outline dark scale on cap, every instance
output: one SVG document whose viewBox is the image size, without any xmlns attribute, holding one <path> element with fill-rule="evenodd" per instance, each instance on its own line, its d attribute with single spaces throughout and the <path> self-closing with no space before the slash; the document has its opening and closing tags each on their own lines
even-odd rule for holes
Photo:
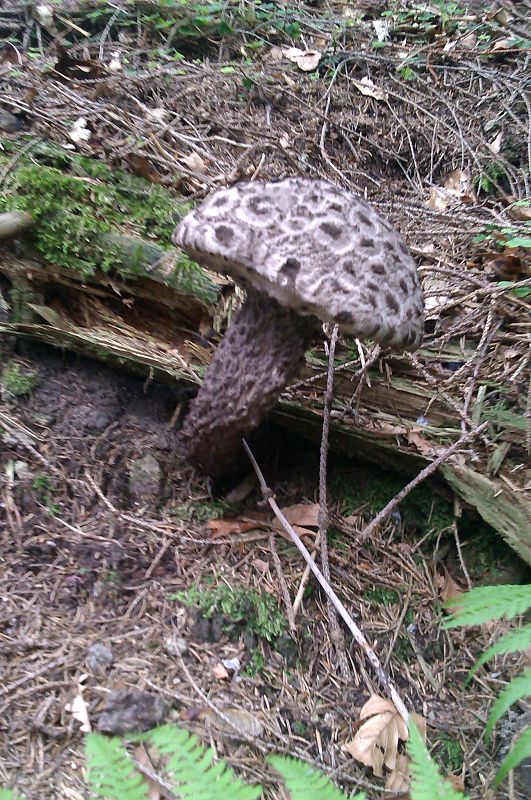
<svg viewBox="0 0 531 800">
<path fill-rule="evenodd" d="M 403 293 L 406 294 L 408 293 L 408 286 L 406 280 L 402 277 L 399 281 L 399 285 Z"/>
<path fill-rule="evenodd" d="M 320 224 L 320 228 L 329 236 L 333 239 L 336 240 L 340 238 L 342 233 L 342 228 L 336 225 L 329 223 L 324 223 Z"/>
<path fill-rule="evenodd" d="M 359 220 L 366 226 L 372 228 L 373 224 L 369 217 L 364 213 L 359 211 L 358 216 Z"/>
<path fill-rule="evenodd" d="M 370 290 L 374 292 L 376 292 L 378 291 L 380 287 L 375 283 L 371 281 L 369 281 L 366 285 L 366 287 Z"/>
<path fill-rule="evenodd" d="M 386 272 L 385 265 L 379 262 L 377 262 L 373 264 L 370 264 L 370 269 L 372 273 L 379 275 L 385 275 Z"/>
<path fill-rule="evenodd" d="M 234 237 L 234 232 L 232 228 L 228 226 L 224 225 L 219 225 L 215 230 L 215 234 L 217 239 L 221 244 L 225 245 L 229 245 Z"/>
<path fill-rule="evenodd" d="M 367 237 L 362 237 L 360 241 L 360 247 L 365 248 L 374 248 L 375 244 L 374 239 Z"/>
<path fill-rule="evenodd" d="M 266 215 L 270 213 L 271 209 L 270 203 L 265 199 L 254 197 L 250 197 L 248 201 L 249 207 L 254 214 L 259 215 Z"/>
<path fill-rule="evenodd" d="M 384 295 L 385 301 L 387 305 L 392 311 L 397 312 L 399 311 L 399 304 L 396 299 L 394 295 L 389 292 L 385 292 Z"/>
<path fill-rule="evenodd" d="M 295 281 L 299 271 L 301 267 L 301 263 L 296 259 L 291 257 L 286 259 L 286 260 L 280 268 L 279 273 L 289 278 L 293 281 Z"/>
</svg>

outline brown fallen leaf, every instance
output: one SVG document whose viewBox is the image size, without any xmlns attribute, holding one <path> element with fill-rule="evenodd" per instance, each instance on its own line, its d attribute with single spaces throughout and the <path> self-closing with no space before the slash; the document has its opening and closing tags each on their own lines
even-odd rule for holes
<svg viewBox="0 0 531 800">
<path fill-rule="evenodd" d="M 395 766 L 391 773 L 388 775 L 384 789 L 395 792 L 406 792 L 409 790 L 410 782 L 409 760 L 407 756 L 402 754 L 397 754 Z"/>
<path fill-rule="evenodd" d="M 263 512 L 255 512 L 238 519 L 224 519 L 210 520 L 207 525 L 211 532 L 214 539 L 242 533 L 259 528 L 264 529 L 271 527 L 267 517 Z"/>
<path fill-rule="evenodd" d="M 317 50 L 302 50 L 295 47 L 283 49 L 283 55 L 289 60 L 296 64 L 302 71 L 309 72 L 314 71 L 317 67 L 322 57 L 322 53 Z"/>
<path fill-rule="evenodd" d="M 163 180 L 163 176 L 158 171 L 151 163 L 147 157 L 138 154 L 130 153 L 127 157 L 127 161 L 132 172 L 136 175 L 156 184 L 160 184 Z"/>
<path fill-rule="evenodd" d="M 134 750 L 135 761 L 155 775 L 157 770 L 156 766 L 151 759 L 146 749 L 144 744 L 139 744 Z M 161 797 L 159 785 L 152 778 L 145 774 L 143 774 L 143 780 L 147 783 L 148 791 L 146 797 L 150 800 L 160 800 Z"/>
<path fill-rule="evenodd" d="M 354 758 L 367 766 L 371 767 L 376 776 L 382 777 L 384 765 L 393 772 L 396 766 L 399 739 L 407 740 L 408 736 L 407 727 L 392 702 L 377 695 L 372 695 L 360 712 L 360 719 L 362 723 L 351 741 L 344 745 L 343 749 L 350 753 Z"/>
<path fill-rule="evenodd" d="M 465 590 L 455 581 L 449 573 L 445 569 L 445 574 L 438 577 L 439 591 L 440 598 L 444 602 L 450 599 L 461 596 Z M 452 613 L 458 612 L 460 607 L 452 606 Z"/>
<path fill-rule="evenodd" d="M 281 510 L 288 522 L 292 525 L 296 525 L 304 527 L 313 527 L 318 528 L 318 524 L 319 504 L 316 503 L 312 504 L 296 504 L 282 508 Z"/>
<path fill-rule="evenodd" d="M 222 663 L 218 663 L 213 667 L 212 672 L 214 676 L 217 680 L 227 680 L 231 677 L 226 669 Z"/>
<path fill-rule="evenodd" d="M 352 83 L 362 95 L 371 97 L 379 101 L 386 100 L 387 98 L 387 93 L 382 89 L 373 83 L 371 79 L 365 76 L 359 81 L 355 80 L 351 80 Z"/>
<path fill-rule="evenodd" d="M 100 61 L 78 59 L 69 55 L 68 51 L 60 45 L 57 45 L 58 60 L 54 66 L 55 72 L 70 80 L 91 80 L 105 76 L 107 73 L 107 67 Z"/>
<path fill-rule="evenodd" d="M 233 708 L 219 710 L 223 716 L 216 714 L 213 710 L 209 709 L 204 713 L 204 719 L 219 731 L 225 732 L 233 734 L 238 731 L 248 737 L 257 738 L 263 733 L 263 725 L 256 715 L 242 709 Z"/>
</svg>

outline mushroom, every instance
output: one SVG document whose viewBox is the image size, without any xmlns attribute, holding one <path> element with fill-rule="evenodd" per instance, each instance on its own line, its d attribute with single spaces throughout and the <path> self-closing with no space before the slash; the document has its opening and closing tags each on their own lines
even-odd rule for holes
<svg viewBox="0 0 531 800">
<path fill-rule="evenodd" d="M 301 369 L 305 354 L 316 332 L 319 320 L 338 324 L 344 334 L 375 340 L 398 350 L 414 350 L 421 344 L 423 329 L 423 299 L 415 262 L 395 228 L 364 199 L 324 181 L 295 177 L 275 182 L 243 182 L 215 192 L 181 221 L 172 236 L 174 243 L 202 265 L 229 275 L 246 290 L 246 299 L 232 321 L 208 369 L 183 425 L 180 438 L 188 461 L 212 477 L 229 473 L 241 452 L 243 437 L 259 425 L 282 391 Z"/>
</svg>

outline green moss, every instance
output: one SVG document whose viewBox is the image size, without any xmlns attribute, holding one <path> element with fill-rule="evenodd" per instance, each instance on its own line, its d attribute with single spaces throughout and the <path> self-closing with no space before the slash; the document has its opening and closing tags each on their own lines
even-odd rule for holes
<svg viewBox="0 0 531 800">
<path fill-rule="evenodd" d="M 341 460 L 331 465 L 330 476 L 330 487 L 332 496 L 339 504 L 343 515 L 349 515 L 362 508 L 372 515 L 378 513 L 403 487 L 408 479 L 403 475 L 388 469 L 382 469 L 373 464 L 355 465 L 351 462 Z M 438 532 L 448 528 L 454 522 L 453 503 L 450 497 L 434 489 L 434 484 L 426 482 L 415 489 L 401 502 L 398 509 L 407 526 Z"/>
<path fill-rule="evenodd" d="M 462 769 L 463 761 L 463 752 L 459 743 L 448 736 L 443 735 L 436 740 L 434 750 L 436 756 L 446 771 L 453 773 L 457 773 Z"/>
<path fill-rule="evenodd" d="M 285 629 L 285 618 L 273 596 L 265 592 L 259 593 L 245 587 L 232 587 L 223 583 L 216 586 L 201 588 L 194 586 L 171 597 L 178 600 L 189 607 L 196 608 L 204 618 L 208 619 L 218 614 L 226 618 L 229 623 L 239 625 L 270 642 L 274 641 Z"/>
<path fill-rule="evenodd" d="M 400 599 L 400 595 L 397 591 L 383 588 L 376 588 L 371 590 L 365 590 L 363 594 L 364 598 L 377 605 L 389 606 L 398 603 Z"/>
<path fill-rule="evenodd" d="M 222 518 L 228 509 L 229 505 L 226 501 L 218 500 L 207 501 L 190 499 L 172 509 L 171 514 L 178 519 L 186 521 L 207 522 L 211 520 Z"/>
<path fill-rule="evenodd" d="M 125 277 L 145 272 L 147 251 L 141 248 L 137 255 L 127 251 L 127 270 L 121 265 L 120 256 L 125 256 L 120 234 L 156 241 L 158 247 L 169 248 L 171 235 L 177 222 L 191 209 L 191 203 L 175 196 L 170 190 L 120 170 L 112 170 L 100 161 L 67 154 L 58 147 L 40 145 L 30 152 L 32 157 L 21 155 L 17 169 L 10 173 L 9 183 L 0 195 L 0 211 L 19 209 L 29 211 L 37 222 L 31 233 L 33 245 L 45 260 L 60 267 L 74 271 L 85 280 L 99 269 L 107 272 L 114 269 Z M 178 260 L 168 283 L 176 288 L 204 295 L 211 284 L 200 267 L 183 254 Z M 13 142 L 5 144 L 8 152 L 13 152 Z M 113 234 L 116 241 L 111 237 L 102 238 L 102 234 Z"/>
<path fill-rule="evenodd" d="M 35 372 L 28 370 L 24 370 L 15 362 L 11 362 L 3 369 L 0 379 L 0 383 L 2 387 L 2 393 L 8 397 L 13 398 L 19 398 L 29 394 L 37 384 L 37 378 Z"/>
</svg>

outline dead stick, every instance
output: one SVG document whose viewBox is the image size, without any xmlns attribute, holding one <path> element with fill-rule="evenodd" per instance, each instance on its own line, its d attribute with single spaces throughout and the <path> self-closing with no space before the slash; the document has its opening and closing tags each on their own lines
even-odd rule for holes
<svg viewBox="0 0 531 800">
<path fill-rule="evenodd" d="M 356 642 L 362 647 L 375 671 L 378 679 L 392 700 L 403 720 L 407 724 L 409 716 L 408 712 L 396 689 L 385 672 L 378 658 L 370 646 L 362 632 L 353 620 L 339 598 L 326 580 L 320 569 L 316 566 L 308 550 L 287 520 L 276 502 L 252 453 L 246 441 L 242 440 L 244 447 L 259 480 L 262 495 L 283 527 L 291 538 L 320 584 L 324 592 L 334 605 L 340 615 L 351 632 Z"/>
<path fill-rule="evenodd" d="M 328 583 L 331 583 L 328 544 L 328 528 L 329 520 L 327 500 L 327 459 L 329 444 L 330 415 L 333 397 L 334 359 L 339 328 L 335 325 L 329 342 L 327 382 L 324 396 L 323 411 L 323 420 L 320 453 L 319 476 L 319 497 L 318 530 L 320 542 L 321 564 L 323 574 Z M 327 607 L 332 642 L 336 651 L 341 675 L 346 684 L 350 679 L 350 670 L 345 650 L 344 638 L 333 603 L 328 598 Z"/>
<path fill-rule="evenodd" d="M 389 502 L 359 534 L 359 540 L 363 542 L 376 530 L 379 525 L 411 491 L 434 472 L 445 461 L 461 447 L 473 439 L 485 430 L 489 423 L 486 421 L 471 431 L 464 435 L 442 453 L 432 462 L 426 467 L 408 484 Z"/>
</svg>

